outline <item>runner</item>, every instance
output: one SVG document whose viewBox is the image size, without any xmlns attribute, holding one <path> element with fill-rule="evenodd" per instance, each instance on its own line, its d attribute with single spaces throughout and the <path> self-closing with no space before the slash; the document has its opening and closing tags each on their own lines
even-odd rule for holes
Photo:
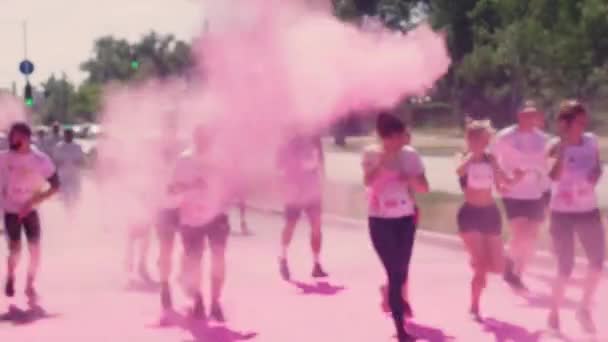
<svg viewBox="0 0 608 342">
<path fill-rule="evenodd" d="M 70 128 L 64 129 L 64 141 L 57 145 L 53 153 L 54 158 L 57 165 L 59 177 L 62 181 L 62 185 L 60 193 L 62 197 L 67 210 L 72 213 L 75 204 L 77 203 L 80 196 L 81 188 L 81 170 L 84 166 L 85 160 L 85 155 L 81 146 L 74 141 L 74 131 Z"/>
<path fill-rule="evenodd" d="M 179 194 L 179 221 L 184 251 L 183 263 L 187 294 L 193 298 L 194 304 L 191 316 L 196 319 L 206 319 L 205 310 L 201 288 L 201 271 L 203 252 L 206 243 L 210 248 L 211 254 L 211 304 L 210 317 L 220 322 L 226 321 L 224 315 L 220 301 L 225 279 L 225 252 L 230 229 L 228 218 L 225 212 L 227 204 L 230 200 L 229 195 L 224 199 L 220 188 L 222 185 L 221 172 L 213 168 L 208 161 L 209 137 L 204 128 L 198 127 L 194 134 L 194 150 L 184 154 L 178 159 L 175 172 L 175 179 L 171 186 L 172 193 Z"/>
<path fill-rule="evenodd" d="M 42 152 L 46 153 L 54 162 L 54 158 L 53 154 L 57 145 L 63 140 L 61 133 L 61 125 L 57 122 L 53 122 L 51 129 L 51 134 L 45 134 L 44 140 L 38 143 L 42 149 Z"/>
<path fill-rule="evenodd" d="M 536 128 L 538 121 L 538 117 L 543 114 L 534 107 L 525 107 L 518 113 L 518 123 L 501 131 L 498 135 L 492 151 L 502 168 L 512 177 L 515 169 L 523 169 L 526 174 L 518 183 L 514 184 L 504 191 L 502 195 L 506 212 L 512 232 L 512 237 L 510 241 L 510 256 L 507 260 L 504 277 L 505 281 L 517 291 L 528 291 L 522 280 L 522 275 L 529 261 L 534 255 L 539 228 L 545 217 L 545 203 L 542 198 L 546 186 L 542 181 L 546 179 L 547 171 L 546 159 L 544 155 L 546 150 L 547 138 L 545 134 Z"/>
<path fill-rule="evenodd" d="M 364 151 L 363 159 L 364 181 L 369 193 L 369 224 L 372 243 L 384 266 L 389 282 L 389 302 L 399 341 L 409 341 L 414 339 L 405 331 L 404 322 L 405 312 L 410 310 L 408 302 L 404 302 L 402 294 L 403 285 L 408 279 L 409 267 L 415 236 L 415 206 L 410 192 L 425 192 L 429 190 L 421 158 L 413 148 L 404 148 L 406 127 L 399 119 L 392 115 L 382 112 L 377 118 L 377 132 L 381 140 L 381 144 L 369 147 Z"/>
<path fill-rule="evenodd" d="M 149 273 L 147 265 L 151 239 L 150 234 L 152 223 L 142 219 L 139 219 L 130 224 L 128 228 L 128 233 L 126 251 L 126 271 L 128 275 L 130 284 L 135 284 L 137 277 L 146 284 L 152 284 L 153 282 L 152 278 Z M 140 200 L 143 204 L 147 200 L 146 196 L 140 196 Z"/>
<path fill-rule="evenodd" d="M 167 187 L 165 197 L 158 214 L 156 225 L 159 244 L 159 262 L 158 260 L 161 288 L 161 298 L 162 314 L 160 324 L 165 325 L 169 324 L 174 311 L 170 281 L 172 269 L 172 260 L 175 236 L 178 231 L 179 225 L 178 196 L 172 195 L 168 186 Z M 175 167 L 175 163 L 184 148 L 178 138 L 178 132 L 175 120 L 169 120 L 168 125 L 168 129 L 164 138 L 160 143 L 163 160 L 161 174 L 168 174 L 171 172 L 166 169 L 171 169 Z M 185 281 L 185 276 L 182 272 L 180 275 L 180 280 Z M 170 180 L 169 179 L 161 184 L 169 184 Z"/>
<path fill-rule="evenodd" d="M 406 311 L 405 314 L 407 318 L 413 318 L 414 315 L 412 307 L 409 298 L 409 292 L 408 281 L 405 281 L 402 290 L 402 294 L 404 301 L 410 303 L 410 305 L 406 307 Z M 380 287 L 381 296 L 382 298 L 381 303 L 381 307 L 384 312 L 390 313 L 390 306 L 388 302 L 388 284 L 385 284 Z M 411 149 L 411 133 L 409 127 L 405 127 L 404 137 L 405 141 L 404 140 L 405 149 Z M 417 230 L 420 219 L 420 213 L 419 208 L 414 202 L 415 208 L 415 227 Z M 415 193 L 410 192 L 411 198 L 415 203 Z"/>
<path fill-rule="evenodd" d="M 487 150 L 493 130 L 489 121 L 470 121 L 467 125 L 465 138 L 467 143 L 467 151 L 463 156 L 457 171 L 465 197 L 465 201 L 458 213 L 458 223 L 460 236 L 470 256 L 472 269 L 474 273 L 471 285 L 471 301 L 470 314 L 476 321 L 481 321 L 480 302 L 482 292 L 486 285 L 488 273 L 502 273 L 504 269 L 504 259 L 503 244 L 501 236 L 502 225 L 500 212 L 492 193 L 494 187 L 501 189 L 517 181 L 523 176 L 523 172 L 515 170 L 516 178 L 511 179 L 503 172 L 493 156 L 489 154 Z"/>
<path fill-rule="evenodd" d="M 40 246 L 41 228 L 40 219 L 36 207 L 54 194 L 59 188 L 59 179 L 55 167 L 48 156 L 37 150 L 31 148 L 31 139 L 32 133 L 30 127 L 24 123 L 14 123 L 9 131 L 9 138 L 10 149 L 0 153 L 0 181 L 4 214 L 5 230 L 8 236 L 9 253 L 8 262 L 8 274 L 5 286 L 5 294 L 9 297 L 13 297 L 15 293 L 15 272 L 21 253 L 21 237 L 23 229 L 27 238 L 30 254 L 30 262 L 27 274 L 26 288 L 25 292 L 29 299 L 33 301 L 38 297 L 34 285 L 40 260 Z M 49 188 L 44 190 L 48 182 Z"/>
<path fill-rule="evenodd" d="M 47 153 L 45 154 L 50 155 L 49 151 L 46 148 L 45 142 L 46 143 L 47 142 L 47 138 L 46 131 L 44 128 L 38 128 L 36 132 L 35 146 L 42 152 Z"/>
<path fill-rule="evenodd" d="M 312 274 L 313 278 L 322 278 L 328 276 L 321 265 L 320 256 L 322 244 L 322 180 L 324 164 L 323 150 L 320 137 L 313 137 L 299 134 L 291 140 L 280 154 L 279 159 L 279 167 L 282 172 L 284 186 L 286 191 L 285 226 L 282 232 L 281 247 L 279 262 L 280 274 L 284 280 L 291 281 L 291 276 L 287 256 L 289 247 L 297 224 L 302 213 L 305 213 L 308 218 L 311 229 L 310 241 L 314 264 Z"/>
<path fill-rule="evenodd" d="M 550 230 L 558 266 L 558 274 L 555 280 L 553 290 L 553 299 L 549 319 L 549 326 L 556 331 L 560 329 L 559 311 L 563 301 L 565 289 L 574 267 L 575 247 L 575 235 L 577 235 L 589 262 L 588 274 L 583 286 L 583 293 L 577 317 L 586 332 L 595 333 L 596 329 L 591 312 L 591 304 L 600 280 L 605 256 L 605 234 L 595 189 L 602 174 L 602 169 L 597 138 L 592 133 L 585 133 L 588 119 L 585 107 L 576 101 L 567 101 L 561 105 L 558 117 L 558 124 L 560 136 L 551 146 L 549 157 L 555 160 L 550 173 L 553 182 L 553 196 L 551 200 L 551 221 Z"/>
</svg>

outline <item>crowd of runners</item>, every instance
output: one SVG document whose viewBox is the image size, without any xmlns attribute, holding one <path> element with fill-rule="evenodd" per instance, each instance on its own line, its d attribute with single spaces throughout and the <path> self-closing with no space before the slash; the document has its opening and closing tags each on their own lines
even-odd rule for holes
<svg viewBox="0 0 608 342">
<path fill-rule="evenodd" d="M 498 274 L 517 292 L 526 292 L 525 271 L 534 255 L 537 237 L 543 222 L 548 219 L 558 270 L 553 285 L 552 305 L 548 317 L 549 328 L 560 329 L 560 311 L 567 282 L 573 271 L 575 254 L 575 235 L 579 239 L 590 264 L 577 316 L 588 332 L 596 330 L 591 313 L 591 304 L 600 279 L 605 253 L 605 235 L 595 189 L 602 173 L 597 137 L 587 131 L 588 117 L 586 108 L 578 101 L 568 100 L 559 106 L 554 138 L 544 132 L 544 113 L 531 102 L 524 103 L 514 125 L 496 133 L 488 120 L 467 120 L 465 131 L 466 147 L 455 170 L 464 194 L 464 202 L 454 220 L 469 256 L 472 272 L 470 292 L 470 314 L 474 320 L 482 320 L 481 299 L 489 274 Z M 235 205 L 240 211 L 242 234 L 250 233 L 245 217 L 245 198 L 229 198 L 210 209 L 209 194 L 217 194 L 224 182 L 208 154 L 214 138 L 205 126 L 193 127 L 190 141 L 179 141 L 176 127 L 169 126 L 164 132 L 158 153 L 169 177 L 159 177 L 157 185 L 163 195 L 162 203 L 146 222 L 131 222 L 127 230 L 127 270 L 146 280 L 151 278 L 146 266 L 152 230 L 156 232 L 159 249 L 158 272 L 160 280 L 161 324 L 170 324 L 174 314 L 172 276 L 173 252 L 178 236 L 183 250 L 179 263 L 179 285 L 192 301 L 191 317 L 195 319 L 225 321 L 221 301 L 226 272 L 226 251 L 231 230 L 227 212 Z M 416 194 L 428 192 L 429 186 L 421 156 L 411 145 L 408 126 L 391 112 L 378 113 L 376 124 L 378 142 L 363 151 L 362 165 L 369 204 L 369 233 L 372 245 L 386 273 L 386 285 L 381 286 L 382 307 L 393 318 L 399 342 L 413 340 L 406 330 L 406 321 L 415 315 L 408 294 L 409 270 L 419 218 Z M 28 124 L 17 122 L 7 132 L 7 150 L 0 152 L 0 182 L 5 231 L 9 250 L 5 288 L 6 297 L 15 296 L 15 271 L 20 259 L 23 232 L 31 254 L 24 293 L 32 300 L 38 298 L 35 283 L 40 257 L 41 222 L 37 207 L 58 192 L 68 212 L 74 209 L 81 191 L 81 171 L 86 159 L 82 148 L 74 140 L 74 132 L 54 125 L 49 136 L 43 130 L 33 134 Z M 286 141 L 276 158 L 284 195 L 285 211 L 278 256 L 278 272 L 285 281 L 292 279 L 287 252 L 297 224 L 303 213 L 310 223 L 311 276 L 317 278 L 329 277 L 321 261 L 324 155 L 320 136 L 298 132 Z M 503 222 L 498 205 L 498 196 L 504 206 L 511 238 L 505 253 L 502 237 Z M 201 290 L 201 279 L 209 279 L 211 287 L 209 312 Z M 201 267 L 205 250 L 211 255 L 210 276 L 203 276 Z"/>
</svg>

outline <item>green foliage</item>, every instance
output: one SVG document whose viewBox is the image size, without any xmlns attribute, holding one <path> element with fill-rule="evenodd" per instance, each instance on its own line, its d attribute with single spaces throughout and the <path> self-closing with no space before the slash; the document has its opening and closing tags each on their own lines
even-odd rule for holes
<svg viewBox="0 0 608 342">
<path fill-rule="evenodd" d="M 139 42 L 132 44 L 123 39 L 116 39 L 110 36 L 100 38 L 95 43 L 93 57 L 81 64 L 81 69 L 89 74 L 87 82 L 101 84 L 111 81 L 119 81 L 140 80 L 152 77 L 164 77 L 182 74 L 190 69 L 193 65 L 190 47 L 187 43 L 175 39 L 174 35 L 160 35 L 155 32 L 151 32 L 142 38 Z M 139 63 L 136 68 L 131 64 L 135 60 Z"/>
<path fill-rule="evenodd" d="M 93 55 L 90 59 L 81 64 L 81 69 L 88 74 L 87 78 L 77 89 L 64 75 L 59 79 L 53 75 L 41 85 L 46 95 L 36 106 L 37 121 L 47 124 L 57 121 L 65 123 L 75 123 L 95 120 L 101 104 L 103 86 L 108 82 L 115 81 L 124 82 L 145 80 L 151 77 L 163 78 L 173 75 L 181 75 L 191 69 L 194 65 L 189 44 L 175 39 L 172 35 L 162 35 L 152 32 L 145 36 L 138 42 L 131 44 L 123 39 L 117 39 L 110 36 L 103 37 L 95 41 Z M 133 62 L 139 64 L 135 68 Z"/>
</svg>

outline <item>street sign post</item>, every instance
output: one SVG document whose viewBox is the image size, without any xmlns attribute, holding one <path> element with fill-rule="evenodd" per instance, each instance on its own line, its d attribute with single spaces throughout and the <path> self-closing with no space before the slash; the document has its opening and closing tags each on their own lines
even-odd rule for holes
<svg viewBox="0 0 608 342">
<path fill-rule="evenodd" d="M 19 64 L 19 70 L 23 75 L 28 76 L 32 74 L 34 72 L 35 68 L 34 64 L 30 61 L 26 59 Z"/>
</svg>

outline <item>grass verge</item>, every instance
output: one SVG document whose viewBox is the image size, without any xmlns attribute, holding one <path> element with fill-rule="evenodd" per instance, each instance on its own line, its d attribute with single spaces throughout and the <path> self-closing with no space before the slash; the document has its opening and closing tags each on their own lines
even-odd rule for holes
<svg viewBox="0 0 608 342">
<path fill-rule="evenodd" d="M 433 192 L 417 196 L 417 202 L 421 212 L 420 229 L 445 234 L 454 235 L 458 233 L 456 218 L 459 209 L 463 202 L 463 196 L 441 192 Z M 324 211 L 329 214 L 352 219 L 367 220 L 367 206 L 365 190 L 363 186 L 350 184 L 332 183 L 327 182 L 324 188 Z M 266 192 L 263 199 L 258 197 L 254 202 L 263 203 L 281 209 L 283 205 L 277 193 Z M 539 239 L 539 247 L 544 250 L 549 250 L 551 246 L 547 220 L 541 228 Z M 503 236 L 506 242 L 510 232 L 501 202 L 497 202 L 502 213 L 503 223 Z M 584 255 L 579 247 L 577 245 L 577 255 Z M 603 215 L 607 213 L 608 209 L 603 207 Z"/>
</svg>

